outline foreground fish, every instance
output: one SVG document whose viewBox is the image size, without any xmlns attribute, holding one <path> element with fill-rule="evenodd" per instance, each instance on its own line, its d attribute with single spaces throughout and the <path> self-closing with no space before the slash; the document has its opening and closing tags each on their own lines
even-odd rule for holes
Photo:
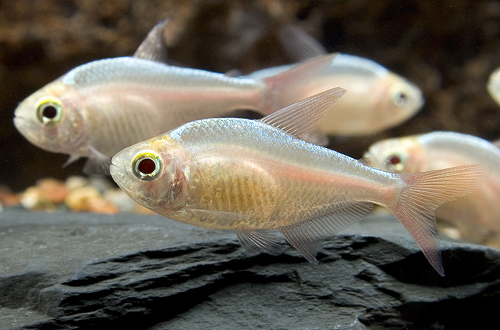
<svg viewBox="0 0 500 330">
<path fill-rule="evenodd" d="M 133 199 L 142 205 L 169 218 L 200 227 L 235 230 L 242 245 L 251 250 L 259 250 L 274 254 L 278 253 L 277 244 L 266 230 L 280 230 L 291 244 L 310 262 L 316 262 L 315 256 L 323 240 L 370 214 L 373 202 L 386 207 L 400 220 L 415 239 L 429 261 L 439 274 L 444 274 L 436 237 L 435 209 L 442 204 L 473 191 L 489 173 L 486 166 L 466 166 L 433 172 L 399 175 L 376 170 L 340 153 L 304 141 L 295 137 L 310 130 L 319 118 L 343 93 L 343 89 L 337 88 L 319 94 L 285 108 L 258 121 L 230 118 L 208 119 L 188 123 L 168 133 L 126 148 L 112 158 L 111 174 L 116 183 Z"/>
<path fill-rule="evenodd" d="M 81 157 L 89 157 L 90 161 L 86 167 L 88 172 L 100 172 L 103 167 L 108 171 L 110 157 L 120 150 L 132 144 L 165 132 L 182 124 L 197 119 L 222 116 L 235 109 L 249 109 L 268 114 L 301 99 L 301 94 L 297 92 L 297 83 L 310 75 L 317 75 L 327 67 L 335 55 L 330 55 L 310 61 L 278 75 L 260 80 L 229 77 L 223 74 L 171 66 L 158 62 L 162 59 L 161 34 L 163 22 L 154 28 L 137 51 L 134 57 L 115 58 L 96 61 L 78 67 L 28 97 L 15 110 L 14 124 L 21 134 L 33 144 L 47 151 L 70 154 L 69 163 Z"/>
<path fill-rule="evenodd" d="M 500 68 L 497 68 L 496 70 L 491 73 L 487 86 L 488 91 L 493 99 L 500 105 Z"/>
<path fill-rule="evenodd" d="M 437 218 L 453 223 L 459 228 L 466 238 L 479 243 L 485 243 L 493 233 L 500 234 L 500 149 L 491 143 L 475 136 L 452 132 L 435 132 L 426 134 L 385 140 L 378 142 L 371 146 L 365 155 L 371 165 L 383 170 L 401 173 L 430 171 L 468 164 L 487 164 L 492 170 L 490 177 L 474 193 L 442 206 L 436 212 Z"/>
<path fill-rule="evenodd" d="M 376 62 L 361 57 L 344 54 L 339 54 L 332 59 L 327 69 L 318 75 L 303 77 L 298 88 L 302 99 L 336 86 L 341 86 L 349 91 L 334 107 L 327 111 L 318 123 L 321 131 L 328 135 L 367 135 L 376 133 L 398 125 L 412 117 L 423 107 L 424 99 L 420 88 L 408 80 L 390 71 Z M 319 56 L 326 54 L 326 50 L 320 46 L 318 42 L 304 31 L 296 26 L 292 25 L 287 25 L 281 30 L 280 39 L 290 55 L 295 55 L 303 59 L 314 55 Z M 247 76 L 255 79 L 269 77 L 290 69 L 296 65 L 286 65 L 257 71 Z"/>
</svg>

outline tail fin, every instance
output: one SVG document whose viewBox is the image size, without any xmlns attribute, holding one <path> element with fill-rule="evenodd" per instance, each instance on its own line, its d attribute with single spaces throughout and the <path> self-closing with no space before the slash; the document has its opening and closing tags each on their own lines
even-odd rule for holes
<svg viewBox="0 0 500 330">
<path fill-rule="evenodd" d="M 437 236 L 437 228 L 435 214 L 435 210 L 443 204 L 470 193 L 479 187 L 490 173 L 490 167 L 481 165 L 467 165 L 440 170 L 418 173 L 401 174 L 404 185 L 396 204 L 391 208 L 391 212 L 399 219 L 415 240 L 432 266 L 443 277 L 444 272 L 441 255 L 438 247 Z"/>
<path fill-rule="evenodd" d="M 265 102 L 262 106 L 264 116 L 268 115 L 278 110 L 322 91 L 317 90 L 313 91 L 308 91 L 305 87 L 308 81 L 324 72 L 331 64 L 337 54 L 331 54 L 316 58 L 295 66 L 288 70 L 267 78 L 262 79 L 266 86 L 266 91 L 264 97 Z M 330 89 L 334 87 L 342 87 L 340 86 L 331 86 L 325 85 L 324 90 Z"/>
</svg>

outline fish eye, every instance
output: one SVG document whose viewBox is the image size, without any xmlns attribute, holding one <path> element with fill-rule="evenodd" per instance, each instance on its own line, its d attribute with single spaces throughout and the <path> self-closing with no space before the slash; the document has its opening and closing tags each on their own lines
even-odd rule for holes
<svg viewBox="0 0 500 330">
<path fill-rule="evenodd" d="M 403 153 L 390 153 L 389 155 L 385 157 L 385 164 L 388 170 L 392 172 L 399 172 L 403 171 L 406 166 L 407 158 Z"/>
<path fill-rule="evenodd" d="M 154 181 L 160 176 L 162 168 L 162 161 L 159 155 L 155 153 L 151 152 L 142 152 L 135 156 L 132 162 L 132 167 L 134 175 L 140 180 L 145 181 Z"/>
<path fill-rule="evenodd" d="M 396 105 L 400 107 L 406 106 L 409 101 L 409 97 L 408 94 L 403 91 L 398 91 L 394 93 L 392 98 L 395 105 Z"/>
<path fill-rule="evenodd" d="M 59 100 L 50 97 L 44 98 L 39 101 L 36 108 L 37 119 L 45 126 L 53 126 L 57 125 L 60 121 L 62 117 L 62 106 Z"/>
</svg>

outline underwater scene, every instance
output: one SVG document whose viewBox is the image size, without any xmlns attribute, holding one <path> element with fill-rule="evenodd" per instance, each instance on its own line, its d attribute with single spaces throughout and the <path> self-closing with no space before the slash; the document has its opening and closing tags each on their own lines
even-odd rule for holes
<svg viewBox="0 0 500 330">
<path fill-rule="evenodd" d="M 500 1 L 294 1 L 266 0 L 244 1 L 79 1 L 0 1 L 0 98 L 5 102 L 0 123 L 3 155 L 0 166 L 0 329 L 77 329 L 131 326 L 137 329 L 232 328 L 293 329 L 449 329 L 484 326 L 493 322 L 493 307 L 500 299 Z"/>
</svg>

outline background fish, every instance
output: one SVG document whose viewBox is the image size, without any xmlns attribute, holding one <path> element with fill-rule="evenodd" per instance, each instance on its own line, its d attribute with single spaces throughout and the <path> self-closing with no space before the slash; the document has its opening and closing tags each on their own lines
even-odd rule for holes
<svg viewBox="0 0 500 330">
<path fill-rule="evenodd" d="M 132 144 L 170 130 L 184 123 L 197 119 L 222 116 L 235 109 L 249 109 L 268 114 L 300 99 L 302 95 L 297 92 L 297 82 L 311 75 L 317 75 L 327 67 L 335 55 L 331 55 L 310 61 L 274 76 L 259 80 L 248 78 L 232 78 L 222 74 L 171 66 L 158 62 L 164 57 L 155 53 L 165 51 L 160 45 L 162 22 L 154 28 L 138 49 L 134 57 L 115 58 L 96 61 L 78 67 L 28 97 L 15 110 L 14 124 L 20 133 L 33 144 L 45 150 L 71 155 L 68 163 L 80 157 L 89 157 L 90 161 L 86 167 L 87 172 L 107 172 L 110 157 L 123 148 Z"/>
<path fill-rule="evenodd" d="M 369 159 L 370 165 L 386 171 L 401 173 L 430 171 L 468 164 L 485 164 L 491 167 L 492 171 L 488 180 L 483 183 L 479 189 L 467 196 L 443 205 L 436 212 L 437 218 L 453 223 L 460 229 L 464 237 L 474 242 L 490 244 L 500 248 L 500 148 L 487 141 L 471 135 L 452 132 L 434 132 L 426 134 L 386 140 L 378 142 L 371 146 L 365 156 Z"/>
<path fill-rule="evenodd" d="M 326 112 L 318 124 L 321 131 L 328 135 L 366 135 L 373 134 L 398 125 L 414 116 L 424 106 L 424 98 L 420 88 L 408 80 L 394 73 L 377 63 L 368 59 L 356 56 L 344 54 L 338 54 L 331 62 L 327 69 L 319 75 L 304 77 L 299 91 L 304 98 L 326 90 L 334 86 L 340 86 L 350 92 L 339 100 L 335 107 Z M 278 38 L 289 56 L 295 60 L 301 61 L 327 54 L 327 50 L 316 40 L 297 25 L 287 24 L 280 29 Z M 257 71 L 245 77 L 256 78 L 263 78 L 275 75 L 291 68 L 296 64 L 292 64 Z"/>
<path fill-rule="evenodd" d="M 324 117 L 318 123 L 320 130 L 329 135 L 366 135 L 379 132 L 402 123 L 416 114 L 422 107 L 424 103 L 422 92 L 417 86 L 406 79 L 388 70 L 382 66 L 368 59 L 346 54 L 338 54 L 331 62 L 327 69 L 318 75 L 305 77 L 301 81 L 299 91 L 304 98 L 323 91 L 333 86 L 341 86 L 350 92 L 338 102 L 335 107 L 326 112 Z M 260 79 L 280 73 L 294 67 L 294 65 L 287 65 L 258 71 L 244 77 Z"/>
<path fill-rule="evenodd" d="M 500 105 L 500 68 L 498 68 L 492 72 L 489 78 L 489 80 L 487 86 L 488 91 L 491 97 Z"/>
<path fill-rule="evenodd" d="M 239 240 L 245 248 L 277 254 L 276 242 L 268 235 L 267 230 L 280 230 L 291 244 L 310 262 L 317 262 L 315 256 L 323 240 L 369 214 L 374 203 L 384 206 L 394 213 L 415 239 L 438 274 L 445 275 L 436 239 L 434 210 L 443 203 L 468 193 L 477 187 L 488 174 L 487 166 L 467 166 L 431 172 L 400 175 L 376 170 L 340 153 L 294 138 L 313 128 L 320 117 L 344 92 L 337 88 L 319 94 L 281 110 L 258 121 L 230 118 L 200 120 L 186 124 L 168 133 L 124 149 L 112 158 L 111 174 L 116 183 L 132 198 L 144 206 L 171 219 L 207 228 L 236 230 Z"/>
</svg>

